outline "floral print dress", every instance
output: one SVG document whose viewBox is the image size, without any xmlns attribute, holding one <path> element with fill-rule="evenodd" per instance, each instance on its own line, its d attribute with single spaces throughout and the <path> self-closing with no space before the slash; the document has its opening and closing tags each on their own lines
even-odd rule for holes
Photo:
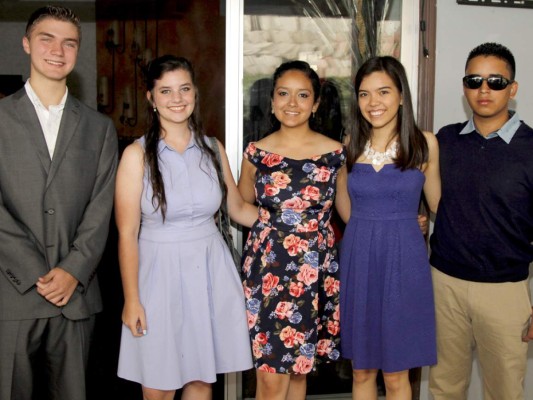
<svg viewBox="0 0 533 400">
<path fill-rule="evenodd" d="M 244 249 L 243 260 L 243 272 L 249 329 L 252 345 L 255 368 L 272 373 L 306 374 L 314 370 L 318 362 L 338 359 L 340 337 L 339 314 L 339 286 L 337 253 L 334 233 L 330 222 L 335 193 L 336 177 L 346 158 L 344 148 L 305 160 L 295 160 L 256 148 L 254 143 L 249 143 L 243 155 L 257 168 L 255 188 L 257 201 L 259 205 L 259 219 L 251 229 Z"/>
</svg>

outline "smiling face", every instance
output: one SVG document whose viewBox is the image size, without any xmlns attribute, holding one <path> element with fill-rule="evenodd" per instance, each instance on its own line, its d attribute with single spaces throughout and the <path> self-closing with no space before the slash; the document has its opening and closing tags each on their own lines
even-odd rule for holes
<svg viewBox="0 0 533 400">
<path fill-rule="evenodd" d="M 489 88 L 486 81 L 484 81 L 479 89 L 470 89 L 463 87 L 465 97 L 473 112 L 475 122 L 482 120 L 486 121 L 497 122 L 497 125 L 501 126 L 508 120 L 508 103 L 516 94 L 518 86 L 516 82 L 512 83 L 502 90 L 493 90 Z M 466 70 L 466 75 L 479 75 L 484 78 L 494 75 L 498 75 L 510 80 L 511 74 L 505 61 L 495 56 L 478 56 L 471 59 L 468 63 Z"/>
<path fill-rule="evenodd" d="M 276 118 L 280 121 L 282 127 L 288 127 L 292 128 L 296 127 L 307 126 L 311 113 L 316 111 L 318 104 L 314 99 L 314 93 L 311 80 L 302 72 L 298 70 L 288 70 L 277 79 L 274 89 L 272 99 L 272 109 Z"/>
<path fill-rule="evenodd" d="M 364 119 L 370 123 L 374 131 L 379 130 L 386 130 L 390 133 L 397 129 L 398 114 L 399 108 L 402 102 L 402 96 L 399 90 L 387 73 L 381 71 L 377 71 L 370 74 L 363 78 L 357 94 L 358 98 L 358 105 Z"/>
<path fill-rule="evenodd" d="M 177 69 L 163 74 L 161 79 L 156 80 L 153 90 L 147 92 L 147 98 L 157 110 L 160 120 L 161 126 L 164 128 L 170 124 L 177 124 L 179 125 L 188 124 L 188 120 L 195 108 L 196 92 L 190 73 L 182 69 Z"/>
<path fill-rule="evenodd" d="M 25 36 L 23 39 L 23 47 L 26 53 L 30 55 L 31 63 L 31 73 L 30 78 L 32 83 L 41 80 L 49 80 L 65 82 L 68 75 L 74 68 L 77 58 L 79 47 L 79 34 L 78 29 L 73 23 L 59 20 L 51 18 L 45 18 L 35 24 L 29 34 L 29 38 Z"/>
</svg>

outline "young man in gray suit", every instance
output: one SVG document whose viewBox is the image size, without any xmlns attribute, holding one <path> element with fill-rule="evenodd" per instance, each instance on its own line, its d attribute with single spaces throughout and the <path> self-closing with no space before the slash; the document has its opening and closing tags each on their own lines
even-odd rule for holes
<svg viewBox="0 0 533 400">
<path fill-rule="evenodd" d="M 0 101 L 0 372 L 0 399 L 31 399 L 35 377 L 46 377 L 47 398 L 58 400 L 85 400 L 85 376 L 90 340 L 94 324 L 94 316 L 102 307 L 98 284 L 95 278 L 97 267 L 106 243 L 112 206 L 117 157 L 117 136 L 112 121 L 81 103 L 67 92 L 66 80 L 76 63 L 81 36 L 79 19 L 70 9 L 48 6 L 36 10 L 30 17 L 22 44 L 31 61 L 30 78 L 21 90 Z M 36 366 L 35 359 L 44 361 Z"/>
</svg>

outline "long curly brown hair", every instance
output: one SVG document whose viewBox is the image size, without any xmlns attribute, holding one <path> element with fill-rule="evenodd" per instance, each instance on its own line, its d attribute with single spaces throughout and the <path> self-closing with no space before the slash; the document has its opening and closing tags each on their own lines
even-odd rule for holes
<svg viewBox="0 0 533 400">
<path fill-rule="evenodd" d="M 194 136 L 196 142 L 203 154 L 208 157 L 215 167 L 222 192 L 222 202 L 226 202 L 227 188 L 224 182 L 222 168 L 217 158 L 215 153 L 207 143 L 205 134 L 200 119 L 199 97 L 194 70 L 191 62 L 185 58 L 171 55 L 165 55 L 152 60 L 148 65 L 145 72 L 147 90 L 151 92 L 153 98 L 153 91 L 156 81 L 160 79 L 165 73 L 177 70 L 182 70 L 186 71 L 190 74 L 192 82 L 195 88 L 196 97 L 194 110 L 188 120 L 189 128 Z M 161 138 L 161 126 L 158 113 L 154 111 L 151 102 L 148 102 L 148 130 L 145 136 L 145 162 L 148 168 L 150 182 L 152 186 L 153 194 L 152 203 L 157 211 L 160 207 L 164 221 L 166 214 L 167 206 L 164 183 L 159 167 L 159 162 L 158 145 Z"/>
</svg>

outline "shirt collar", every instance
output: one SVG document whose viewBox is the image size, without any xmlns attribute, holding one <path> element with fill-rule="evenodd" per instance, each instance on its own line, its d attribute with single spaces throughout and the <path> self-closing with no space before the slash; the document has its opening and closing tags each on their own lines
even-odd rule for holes
<svg viewBox="0 0 533 400">
<path fill-rule="evenodd" d="M 34 105 L 35 107 L 39 107 L 45 110 L 49 110 L 42 103 L 40 99 L 35 92 L 32 87 L 30 83 L 30 79 L 28 78 L 24 86 L 27 94 L 30 99 Z M 66 100 L 68 93 L 68 87 L 65 88 L 65 93 L 62 98 L 59 104 L 51 106 L 51 107 L 55 107 L 56 109 L 61 110 L 65 107 Z"/>
<path fill-rule="evenodd" d="M 509 110 L 510 119 L 498 130 L 489 134 L 487 138 L 498 136 L 508 144 L 510 143 L 521 123 L 518 113 L 513 110 Z M 468 121 L 464 128 L 458 134 L 468 134 L 473 132 L 477 132 L 472 115 Z"/>
<path fill-rule="evenodd" d="M 158 153 L 160 153 L 167 149 L 171 151 L 175 151 L 175 149 L 168 145 L 164 140 L 165 139 L 160 139 L 158 143 Z M 189 143 L 186 149 L 185 148 L 186 151 L 194 147 L 199 148 L 195 138 L 194 133 L 192 133 L 191 136 Z"/>
</svg>

